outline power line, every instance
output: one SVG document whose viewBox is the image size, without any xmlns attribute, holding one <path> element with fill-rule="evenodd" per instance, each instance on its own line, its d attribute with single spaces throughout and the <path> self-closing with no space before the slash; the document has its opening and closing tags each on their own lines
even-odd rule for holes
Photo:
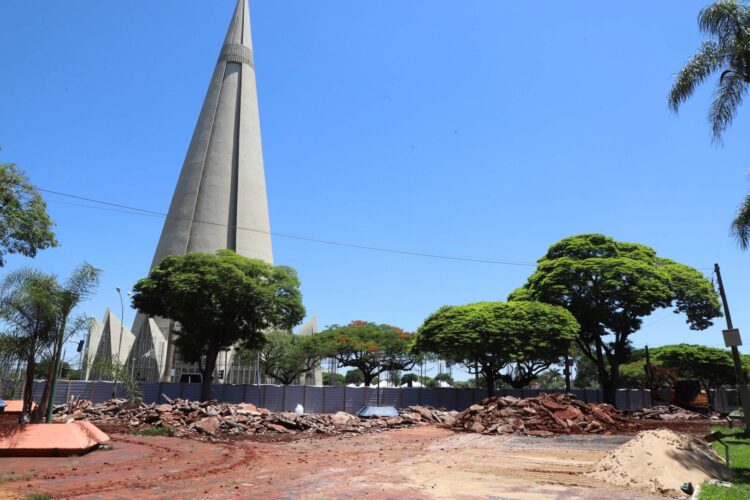
<svg viewBox="0 0 750 500">
<path fill-rule="evenodd" d="M 421 252 L 383 247 L 370 246 L 361 244 L 301 236 L 293 234 L 276 232 L 208 221 L 194 220 L 193 222 L 259 233 L 268 234 L 273 236 L 335 246 L 402 255 L 448 260 L 511 266 L 536 267 L 536 264 L 519 262 L 504 261 L 487 258 L 453 256 L 429 252 Z M 86 197 L 63 192 L 36 187 L 37 191 L 110 207 L 110 210 L 130 214 L 139 215 L 158 216 L 166 219 L 181 220 L 188 220 L 183 218 L 171 217 L 165 213 Z M 102 209 L 104 207 L 98 207 L 82 205 L 73 205 L 88 208 Z"/>
</svg>

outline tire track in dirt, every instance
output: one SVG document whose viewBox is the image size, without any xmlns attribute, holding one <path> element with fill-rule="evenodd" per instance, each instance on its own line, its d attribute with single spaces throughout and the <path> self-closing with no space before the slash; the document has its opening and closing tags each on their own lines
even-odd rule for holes
<svg viewBox="0 0 750 500">
<path fill-rule="evenodd" d="M 112 439 L 113 444 L 123 443 L 148 450 L 146 458 L 142 455 L 131 460 L 116 464 L 103 463 L 104 466 L 116 466 L 121 473 L 138 467 L 136 475 L 111 479 L 97 477 L 95 482 L 91 481 L 92 470 L 91 466 L 78 467 L 76 472 L 64 472 L 56 471 L 53 475 L 45 474 L 36 477 L 24 485 L 26 491 L 42 491 L 56 498 L 70 498 L 116 492 L 120 490 L 131 490 L 136 482 L 138 489 L 145 493 L 149 490 L 170 483 L 226 473 L 255 460 L 256 456 L 252 449 L 245 447 L 239 458 L 237 452 L 239 447 L 226 444 L 212 443 L 200 443 L 202 449 L 190 455 L 194 460 L 186 463 L 181 449 L 154 443 L 147 440 L 135 439 L 122 436 L 117 436 Z M 175 471 L 161 471 L 166 464 L 173 469 L 177 467 L 182 469 Z M 208 450 L 216 457 L 201 462 L 200 458 L 209 455 Z M 49 479 L 53 479 L 59 483 L 50 487 Z M 153 474 L 143 474 L 148 470 L 154 470 Z M 173 460 L 164 462 L 165 456 Z M 70 484 L 59 484 L 61 480 Z"/>
</svg>

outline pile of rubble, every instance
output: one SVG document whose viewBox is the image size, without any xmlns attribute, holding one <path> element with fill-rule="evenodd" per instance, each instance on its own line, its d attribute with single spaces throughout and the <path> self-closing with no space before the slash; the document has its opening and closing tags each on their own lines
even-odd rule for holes
<svg viewBox="0 0 750 500">
<path fill-rule="evenodd" d="M 640 420 L 661 420 L 665 421 L 682 420 L 707 420 L 709 417 L 700 413 L 695 412 L 673 405 L 667 406 L 657 406 L 649 408 L 644 408 L 632 413 L 633 418 Z"/>
<path fill-rule="evenodd" d="M 486 434 L 519 434 L 543 437 L 548 437 L 556 434 L 611 433 L 632 427 L 632 421 L 626 418 L 610 404 L 588 404 L 575 399 L 572 394 L 549 394 L 541 393 L 537 397 L 521 399 L 509 396 L 503 397 L 491 397 L 471 406 L 457 415 L 453 429 Z"/>
<path fill-rule="evenodd" d="M 455 412 L 448 412 L 424 406 L 414 406 L 401 410 L 398 416 L 366 419 L 344 412 L 332 414 L 300 414 L 285 412 L 274 412 L 248 404 L 230 404 L 213 401 L 199 402 L 178 399 L 172 400 L 163 396 L 167 402 L 163 404 L 141 404 L 129 406 L 127 400 L 115 399 L 99 404 L 93 404 L 89 401 L 81 400 L 73 404 L 57 407 L 57 419 L 61 421 L 78 420 L 87 420 L 93 423 L 126 428 L 131 431 L 160 427 L 170 428 L 173 436 L 207 438 L 246 434 L 282 433 L 286 434 L 303 433 L 333 434 L 356 433 L 411 426 L 429 423 L 448 425 L 453 425 Z"/>
</svg>

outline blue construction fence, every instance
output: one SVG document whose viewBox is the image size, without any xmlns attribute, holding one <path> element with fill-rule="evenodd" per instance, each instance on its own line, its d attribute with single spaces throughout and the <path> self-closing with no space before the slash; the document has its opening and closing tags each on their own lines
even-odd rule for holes
<svg viewBox="0 0 750 500">
<path fill-rule="evenodd" d="M 247 385 L 217 384 L 212 386 L 212 398 L 218 401 L 230 403 L 249 403 L 275 411 L 293 411 L 297 404 L 302 404 L 306 412 L 321 413 L 331 413 L 342 411 L 353 413 L 363 406 L 385 405 L 400 408 L 416 405 L 424 405 L 460 411 L 486 397 L 486 389 L 424 388 L 390 388 L 329 386 L 273 385 Z M 127 398 L 123 385 L 107 381 L 63 381 L 58 382 L 55 398 L 56 404 L 63 404 L 74 398 L 89 400 L 95 403 L 103 402 L 114 397 Z M 172 399 L 200 400 L 201 385 L 192 383 L 143 382 L 139 384 L 144 403 L 166 403 L 162 395 Z M 616 403 L 617 408 L 632 411 L 651 406 L 651 391 L 639 389 L 622 389 L 617 392 Z M 533 397 L 542 392 L 553 393 L 565 391 L 558 389 L 496 389 L 496 396 Z M 572 393 L 583 402 L 602 403 L 602 391 L 595 389 L 573 389 Z M 34 384 L 33 396 L 36 401 L 41 397 L 45 382 L 37 380 Z M 722 400 L 725 407 L 736 403 L 736 394 L 733 400 L 725 394 Z"/>
</svg>

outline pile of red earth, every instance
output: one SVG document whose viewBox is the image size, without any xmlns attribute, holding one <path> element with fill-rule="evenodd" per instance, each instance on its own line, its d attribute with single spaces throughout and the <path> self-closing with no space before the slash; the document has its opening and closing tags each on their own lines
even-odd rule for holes
<svg viewBox="0 0 750 500">
<path fill-rule="evenodd" d="M 673 405 L 667 406 L 657 406 L 649 408 L 644 408 L 633 413 L 631 417 L 641 420 L 661 420 L 665 421 L 682 420 L 707 420 L 711 417 Z"/>
<path fill-rule="evenodd" d="M 414 406 L 401 410 L 399 416 L 363 419 L 343 411 L 333 414 L 300 414 L 285 412 L 276 413 L 250 404 L 230 404 L 213 401 L 199 402 L 176 399 L 163 404 L 144 404 L 130 405 L 124 399 L 115 399 L 99 404 L 93 404 L 89 401 L 81 400 L 70 406 L 61 406 L 56 408 L 57 419 L 62 421 L 73 420 L 87 420 L 93 423 L 108 426 L 125 427 L 132 431 L 163 427 L 169 428 L 172 435 L 180 437 L 210 438 L 235 435 L 276 433 L 314 433 L 330 435 L 348 433 L 359 433 L 431 423 L 451 425 L 456 412 L 447 412 L 424 406 Z"/>
<path fill-rule="evenodd" d="M 514 434 L 547 437 L 557 434 L 608 434 L 632 427 L 632 421 L 626 418 L 610 404 L 588 404 L 575 399 L 572 394 L 549 394 L 541 393 L 537 397 L 521 399 L 509 396 L 503 397 L 490 397 L 456 415 L 454 429 L 486 434 Z"/>
</svg>

